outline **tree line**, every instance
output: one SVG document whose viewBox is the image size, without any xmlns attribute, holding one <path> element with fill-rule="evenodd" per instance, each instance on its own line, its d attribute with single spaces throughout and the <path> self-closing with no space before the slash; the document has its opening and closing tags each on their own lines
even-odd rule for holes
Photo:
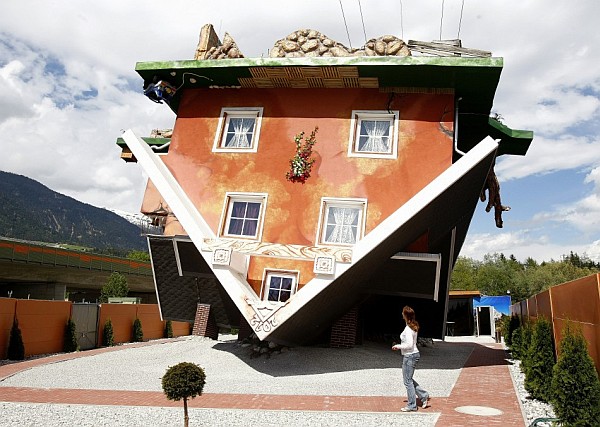
<svg viewBox="0 0 600 427">
<path fill-rule="evenodd" d="M 510 294 L 513 301 L 520 301 L 528 298 L 553 286 L 600 272 L 600 263 L 592 261 L 586 254 L 581 256 L 571 251 L 569 255 L 563 255 L 559 261 L 552 260 L 539 263 L 530 257 L 523 262 L 519 262 L 512 254 L 508 257 L 501 253 L 487 254 L 482 261 L 466 257 L 459 257 L 455 265 L 451 280 L 451 290 L 477 290 L 486 295 L 503 295 Z"/>
</svg>

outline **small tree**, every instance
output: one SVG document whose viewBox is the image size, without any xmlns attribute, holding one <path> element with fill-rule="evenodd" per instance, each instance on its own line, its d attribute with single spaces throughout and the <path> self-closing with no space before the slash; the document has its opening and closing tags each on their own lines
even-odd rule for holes
<svg viewBox="0 0 600 427">
<path fill-rule="evenodd" d="M 79 345 L 77 340 L 76 331 L 76 325 L 70 316 L 67 322 L 64 333 L 64 344 L 63 348 L 65 352 L 74 352 L 79 350 Z"/>
<path fill-rule="evenodd" d="M 108 318 L 105 323 L 104 325 L 103 332 L 103 338 L 102 342 L 103 346 L 113 346 L 114 344 L 114 333 L 112 323 L 110 318 Z"/>
<path fill-rule="evenodd" d="M 141 322 L 139 318 L 136 318 L 133 324 L 133 333 L 132 342 L 142 342 L 143 340 L 143 331 Z"/>
<path fill-rule="evenodd" d="M 600 426 L 600 381 L 593 362 L 587 350 L 587 343 L 580 329 L 567 322 L 563 333 L 558 360 L 554 367 L 551 387 L 552 401 L 556 414 L 565 425 L 572 426 Z"/>
<path fill-rule="evenodd" d="M 503 330 L 505 343 L 507 347 L 511 348 L 512 342 L 512 335 L 515 329 L 517 329 L 520 325 L 520 320 L 518 316 L 514 315 L 512 315 L 508 320 L 508 324 Z"/>
<path fill-rule="evenodd" d="M 515 359 L 519 359 L 521 358 L 520 351 L 521 351 L 522 339 L 523 334 L 522 333 L 522 328 L 523 327 L 519 326 L 512 332 L 511 345 L 511 349 L 512 357 Z"/>
<path fill-rule="evenodd" d="M 167 320 L 165 323 L 165 332 L 164 334 L 166 338 L 171 338 L 173 337 L 173 333 L 172 324 L 171 320 Z"/>
<path fill-rule="evenodd" d="M 129 290 L 126 277 L 122 274 L 117 272 L 113 272 L 109 277 L 107 281 L 104 285 L 101 290 L 100 298 L 100 302 L 107 303 L 109 297 L 127 297 Z"/>
<path fill-rule="evenodd" d="M 182 362 L 174 366 L 168 368 L 161 381 L 163 390 L 168 399 L 178 401 L 183 399 L 184 405 L 184 426 L 188 427 L 189 421 L 187 402 L 187 398 L 193 398 L 201 394 L 205 383 L 205 374 L 203 369 L 199 366 L 195 364 L 187 362 Z"/>
<path fill-rule="evenodd" d="M 25 357 L 25 350 L 21 331 L 18 325 L 17 317 L 14 317 L 13 324 L 10 333 L 9 342 L 7 351 L 7 355 L 9 360 L 23 360 Z"/>
<path fill-rule="evenodd" d="M 526 368 L 525 389 L 529 392 L 530 396 L 541 401 L 548 402 L 551 397 L 550 389 L 552 378 L 553 367 L 555 363 L 552 324 L 543 317 L 539 317 L 534 326 L 530 344 L 526 352 Z"/>
</svg>

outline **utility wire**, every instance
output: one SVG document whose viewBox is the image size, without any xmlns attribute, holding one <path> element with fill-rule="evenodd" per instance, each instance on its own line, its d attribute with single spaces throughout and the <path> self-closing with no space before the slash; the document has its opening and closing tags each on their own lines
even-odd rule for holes
<svg viewBox="0 0 600 427">
<path fill-rule="evenodd" d="M 442 40 L 442 28 L 443 24 L 444 8 L 444 0 L 442 0 L 441 5 L 441 12 L 440 27 L 440 31 L 439 40 Z"/>
<path fill-rule="evenodd" d="M 363 14 L 360 0 L 358 0 L 359 9 L 361 17 L 362 24 L 364 37 L 365 41 L 365 46 L 367 42 L 367 40 L 366 31 L 365 26 Z"/>
<path fill-rule="evenodd" d="M 460 39 L 461 23 L 462 25 L 463 12 L 464 8 L 465 0 L 462 0 L 461 10 L 459 23 L 458 30 L 457 39 Z"/>
<path fill-rule="evenodd" d="M 349 31 L 344 12 L 341 0 L 339 0 L 339 2 L 346 30 L 350 48 L 352 49 L 352 45 L 351 43 Z"/>
<path fill-rule="evenodd" d="M 401 39 L 404 40 L 403 33 L 403 5 L 402 0 L 399 0 L 400 4 L 400 14 L 401 32 Z"/>
</svg>

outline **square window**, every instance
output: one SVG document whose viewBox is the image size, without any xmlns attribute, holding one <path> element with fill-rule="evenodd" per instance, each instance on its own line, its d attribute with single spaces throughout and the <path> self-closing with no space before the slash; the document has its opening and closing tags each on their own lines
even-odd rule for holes
<svg viewBox="0 0 600 427">
<path fill-rule="evenodd" d="M 213 151 L 218 152 L 256 152 L 258 143 L 263 109 L 260 106 L 255 108 L 222 108 L 218 128 L 214 143 Z"/>
<path fill-rule="evenodd" d="M 398 124 L 399 111 L 394 111 L 390 112 L 384 111 L 352 111 L 351 130 L 349 144 L 349 157 L 397 158 Z"/>
<path fill-rule="evenodd" d="M 266 200 L 266 195 L 260 194 L 251 194 L 238 193 L 234 194 L 227 194 L 225 204 L 225 217 L 221 230 L 221 235 L 225 237 L 230 237 L 252 239 L 258 239 L 262 233 L 262 224 L 264 217 L 263 213 Z"/>
<path fill-rule="evenodd" d="M 263 299 L 272 302 L 286 302 L 296 292 L 298 280 L 298 272 L 290 271 L 269 270 L 265 270 L 265 273 L 263 283 Z"/>
<path fill-rule="evenodd" d="M 340 245 L 347 246 L 352 245 L 362 238 L 364 230 L 364 219 L 366 208 L 366 200 L 362 199 L 328 199 L 322 199 L 321 213 L 318 239 L 318 243 L 326 245 Z"/>
</svg>

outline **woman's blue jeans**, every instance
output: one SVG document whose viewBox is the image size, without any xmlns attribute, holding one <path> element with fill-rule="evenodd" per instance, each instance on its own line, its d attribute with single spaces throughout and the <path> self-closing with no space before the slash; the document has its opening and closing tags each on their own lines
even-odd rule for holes
<svg viewBox="0 0 600 427">
<path fill-rule="evenodd" d="M 414 372 L 417 364 L 420 359 L 420 352 L 410 354 L 403 355 L 403 363 L 402 367 L 404 384 L 407 390 L 408 398 L 408 403 L 407 407 L 410 409 L 417 409 L 416 399 L 417 395 L 423 401 L 428 398 L 428 394 L 413 378 Z"/>
</svg>

